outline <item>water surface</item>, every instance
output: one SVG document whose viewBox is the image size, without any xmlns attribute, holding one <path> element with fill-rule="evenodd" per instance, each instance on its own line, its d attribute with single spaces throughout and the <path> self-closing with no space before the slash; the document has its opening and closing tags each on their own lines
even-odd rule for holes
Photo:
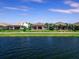
<svg viewBox="0 0 79 59">
<path fill-rule="evenodd" d="M 21 38 L 17 37 L 0 37 L 0 59 L 79 59 L 79 38 L 73 37 L 19 37 Z"/>
</svg>

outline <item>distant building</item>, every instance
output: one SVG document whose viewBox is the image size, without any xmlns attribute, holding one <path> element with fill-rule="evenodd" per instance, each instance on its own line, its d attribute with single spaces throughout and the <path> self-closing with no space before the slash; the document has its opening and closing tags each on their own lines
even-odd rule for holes
<svg viewBox="0 0 79 59">
<path fill-rule="evenodd" d="M 8 30 L 18 30 L 23 28 L 23 26 L 17 25 L 9 25 L 7 26 L 6 26 Z"/>
<path fill-rule="evenodd" d="M 18 30 L 22 28 L 24 27 L 20 25 L 18 25 L 8 24 L 4 23 L 0 23 L 0 30 Z"/>
<path fill-rule="evenodd" d="M 32 30 L 45 30 L 46 29 L 44 24 L 42 23 L 35 23 L 37 24 L 32 24 Z"/>
<path fill-rule="evenodd" d="M 4 30 L 8 28 L 7 27 L 9 24 L 4 23 L 0 23 L 0 30 Z"/>
<path fill-rule="evenodd" d="M 23 23 L 19 23 L 20 26 L 25 26 L 23 27 L 29 28 L 29 23 L 25 22 Z"/>
</svg>

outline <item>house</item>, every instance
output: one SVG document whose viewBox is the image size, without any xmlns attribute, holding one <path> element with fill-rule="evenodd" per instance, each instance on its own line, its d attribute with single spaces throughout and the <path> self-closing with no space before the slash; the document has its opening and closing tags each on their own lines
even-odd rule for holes
<svg viewBox="0 0 79 59">
<path fill-rule="evenodd" d="M 46 29 L 44 24 L 42 23 L 35 23 L 37 24 L 32 24 L 32 30 L 45 30 Z"/>
<path fill-rule="evenodd" d="M 5 23 L 0 23 L 0 30 L 6 30 L 8 25 L 10 25 Z"/>
<path fill-rule="evenodd" d="M 23 28 L 23 26 L 19 25 L 12 24 L 0 23 L 0 30 L 18 30 Z"/>
<path fill-rule="evenodd" d="M 29 23 L 25 22 L 21 23 L 17 24 L 19 25 L 27 28 L 29 28 Z"/>
<path fill-rule="evenodd" d="M 56 24 L 55 22 L 55 28 L 53 29 L 58 30 L 66 30 L 67 28 L 66 27 L 66 23 L 61 22 L 57 22 Z"/>
<path fill-rule="evenodd" d="M 6 26 L 8 30 L 18 30 L 23 28 L 23 26 L 17 25 L 9 25 L 7 26 Z"/>
</svg>

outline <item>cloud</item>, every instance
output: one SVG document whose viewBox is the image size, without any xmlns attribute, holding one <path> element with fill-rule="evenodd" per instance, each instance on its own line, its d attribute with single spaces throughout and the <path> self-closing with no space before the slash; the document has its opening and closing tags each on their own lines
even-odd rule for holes
<svg viewBox="0 0 79 59">
<path fill-rule="evenodd" d="M 77 2 L 75 2 L 71 0 L 66 0 L 64 3 L 69 5 L 70 6 L 74 8 L 79 8 L 79 3 Z"/>
<path fill-rule="evenodd" d="M 68 14 L 72 12 L 70 10 L 58 9 L 47 9 L 51 12 L 57 12 L 64 13 L 68 13 Z"/>
<path fill-rule="evenodd" d="M 68 10 L 62 9 L 47 9 L 51 12 L 57 12 L 69 14 L 75 13 L 79 13 L 79 9 L 66 9 Z"/>
<path fill-rule="evenodd" d="M 30 0 L 34 2 L 42 3 L 45 1 L 43 0 Z"/>
<path fill-rule="evenodd" d="M 15 10 L 26 11 L 31 8 L 27 7 L 28 6 L 20 6 L 18 7 L 3 7 L 4 9 Z"/>
<path fill-rule="evenodd" d="M 31 2 L 42 3 L 45 1 L 43 0 L 22 0 L 20 1 L 27 2 Z"/>
<path fill-rule="evenodd" d="M 54 8 L 47 9 L 52 12 L 57 12 L 69 14 L 75 13 L 79 13 L 79 3 L 77 2 L 75 2 L 71 0 L 67 0 L 65 1 L 63 2 L 71 7 L 73 8 L 67 9 L 52 9 Z"/>
<path fill-rule="evenodd" d="M 29 14 L 23 13 L 25 14 L 19 14 L 19 16 L 26 16 L 24 17 L 29 16 L 31 15 Z"/>
</svg>

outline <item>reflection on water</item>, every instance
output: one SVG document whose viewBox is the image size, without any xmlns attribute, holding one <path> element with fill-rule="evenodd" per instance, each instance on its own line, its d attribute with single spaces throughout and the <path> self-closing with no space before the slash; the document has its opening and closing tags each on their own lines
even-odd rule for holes
<svg viewBox="0 0 79 59">
<path fill-rule="evenodd" d="M 79 38 L 72 37 L 74 38 L 70 37 L 26 37 L 28 38 L 24 37 L 19 37 L 21 38 L 17 37 L 0 37 L 0 59 L 79 59 Z"/>
</svg>

